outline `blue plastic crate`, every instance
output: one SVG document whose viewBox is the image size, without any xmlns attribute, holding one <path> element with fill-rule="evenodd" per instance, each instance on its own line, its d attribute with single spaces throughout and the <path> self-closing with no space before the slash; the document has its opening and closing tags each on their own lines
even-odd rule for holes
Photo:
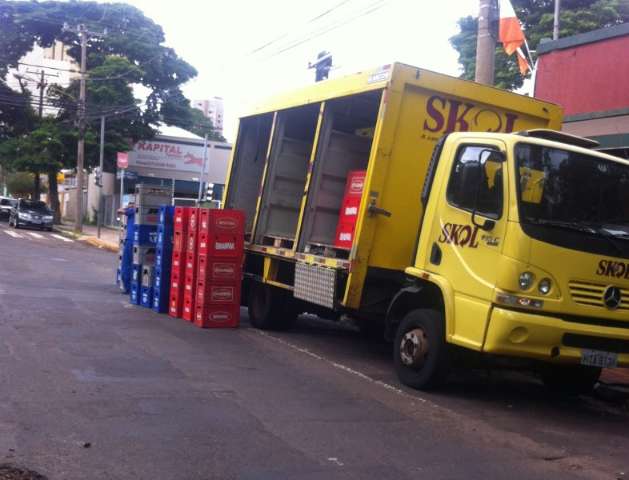
<svg viewBox="0 0 629 480">
<path fill-rule="evenodd" d="M 168 293 L 154 291 L 153 302 L 153 310 L 159 313 L 166 313 L 168 310 L 168 301 L 169 297 Z"/>
<path fill-rule="evenodd" d="M 162 231 L 158 230 L 156 235 L 156 246 L 164 248 L 171 247 L 173 242 L 173 230 Z"/>
<path fill-rule="evenodd" d="M 130 303 L 132 304 L 139 305 L 141 300 L 141 287 L 139 283 L 132 282 L 130 286 Z"/>
<path fill-rule="evenodd" d="M 160 207 L 159 212 L 159 224 L 169 225 L 168 224 L 172 225 L 173 223 L 174 212 L 175 206 L 165 205 Z"/>
<path fill-rule="evenodd" d="M 140 284 L 142 279 L 142 265 L 133 265 L 131 271 L 131 282 L 134 283 Z"/>
<path fill-rule="evenodd" d="M 140 305 L 147 308 L 152 308 L 153 304 L 153 287 L 141 287 L 141 296 Z"/>
<path fill-rule="evenodd" d="M 134 229 L 133 238 L 133 244 L 143 246 L 155 245 L 157 240 L 157 227 L 154 225 L 135 225 Z"/>
</svg>

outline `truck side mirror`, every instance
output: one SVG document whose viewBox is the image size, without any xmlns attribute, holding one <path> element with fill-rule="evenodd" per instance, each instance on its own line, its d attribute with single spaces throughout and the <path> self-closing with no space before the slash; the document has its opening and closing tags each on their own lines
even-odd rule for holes
<svg viewBox="0 0 629 480">
<path fill-rule="evenodd" d="M 476 185 L 476 190 L 475 194 L 474 207 L 472 211 L 472 216 L 471 220 L 474 225 L 485 231 L 491 231 L 494 227 L 496 223 L 494 220 L 484 217 L 482 222 L 477 221 L 479 195 L 482 188 L 490 188 L 486 183 L 486 179 L 483 174 L 485 166 L 488 162 L 502 163 L 507 159 L 504 153 L 498 150 L 487 148 L 480 151 L 478 159 L 478 179 Z"/>
</svg>

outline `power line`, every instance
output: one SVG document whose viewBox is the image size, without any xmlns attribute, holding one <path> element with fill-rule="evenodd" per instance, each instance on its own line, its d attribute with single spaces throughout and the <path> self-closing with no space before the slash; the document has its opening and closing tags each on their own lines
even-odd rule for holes
<svg viewBox="0 0 629 480">
<path fill-rule="evenodd" d="M 283 47 L 266 57 L 264 59 L 269 59 L 299 46 L 334 30 L 353 22 L 358 19 L 371 14 L 383 8 L 391 0 L 378 0 L 369 6 L 368 6 L 366 10 L 359 14 L 343 20 L 316 32 L 311 32 L 312 36 L 294 41 L 290 44 Z"/>
<path fill-rule="evenodd" d="M 39 68 L 44 68 L 58 71 L 62 71 L 74 73 L 80 73 L 78 70 L 61 68 L 44 65 L 33 64 L 29 63 L 21 62 L 16 62 L 20 65 L 29 66 Z"/>
<path fill-rule="evenodd" d="M 336 10 L 345 4 L 346 4 L 353 0 L 343 0 L 334 6 L 310 19 L 309 21 L 304 24 L 308 25 L 313 23 L 327 15 Z M 275 43 L 276 43 L 289 35 L 290 31 L 288 31 L 278 37 L 263 44 L 257 47 L 250 51 L 248 55 L 253 55 Z"/>
</svg>

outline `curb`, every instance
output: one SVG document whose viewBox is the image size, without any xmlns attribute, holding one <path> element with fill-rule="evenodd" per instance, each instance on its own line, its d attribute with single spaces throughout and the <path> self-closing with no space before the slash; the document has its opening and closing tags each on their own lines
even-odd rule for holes
<svg viewBox="0 0 629 480">
<path fill-rule="evenodd" d="M 56 225 L 55 231 L 63 235 L 73 239 L 79 241 L 86 243 L 92 246 L 97 248 L 106 250 L 117 254 L 119 250 L 119 246 L 103 240 L 93 236 L 80 235 L 75 233 L 70 229 L 60 228 Z"/>
<path fill-rule="evenodd" d="M 89 237 L 85 237 L 79 238 L 79 241 L 82 241 L 90 245 L 100 249 L 104 249 L 114 253 L 119 253 L 119 246 L 110 243 L 102 240 L 95 237 L 87 236 Z"/>
</svg>

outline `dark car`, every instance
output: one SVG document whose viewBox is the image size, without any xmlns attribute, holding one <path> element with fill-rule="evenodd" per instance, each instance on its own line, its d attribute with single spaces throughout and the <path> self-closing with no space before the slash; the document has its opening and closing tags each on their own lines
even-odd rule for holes
<svg viewBox="0 0 629 480">
<path fill-rule="evenodd" d="M 4 218 L 9 219 L 11 209 L 17 204 L 17 200 L 12 198 L 4 197 L 0 197 L 0 218 Z"/>
<path fill-rule="evenodd" d="M 53 229 L 53 213 L 44 202 L 25 199 L 19 199 L 11 211 L 9 221 L 9 225 L 18 228 L 21 226 L 26 226 L 37 227 L 41 229 L 46 229 L 50 231 Z"/>
</svg>

